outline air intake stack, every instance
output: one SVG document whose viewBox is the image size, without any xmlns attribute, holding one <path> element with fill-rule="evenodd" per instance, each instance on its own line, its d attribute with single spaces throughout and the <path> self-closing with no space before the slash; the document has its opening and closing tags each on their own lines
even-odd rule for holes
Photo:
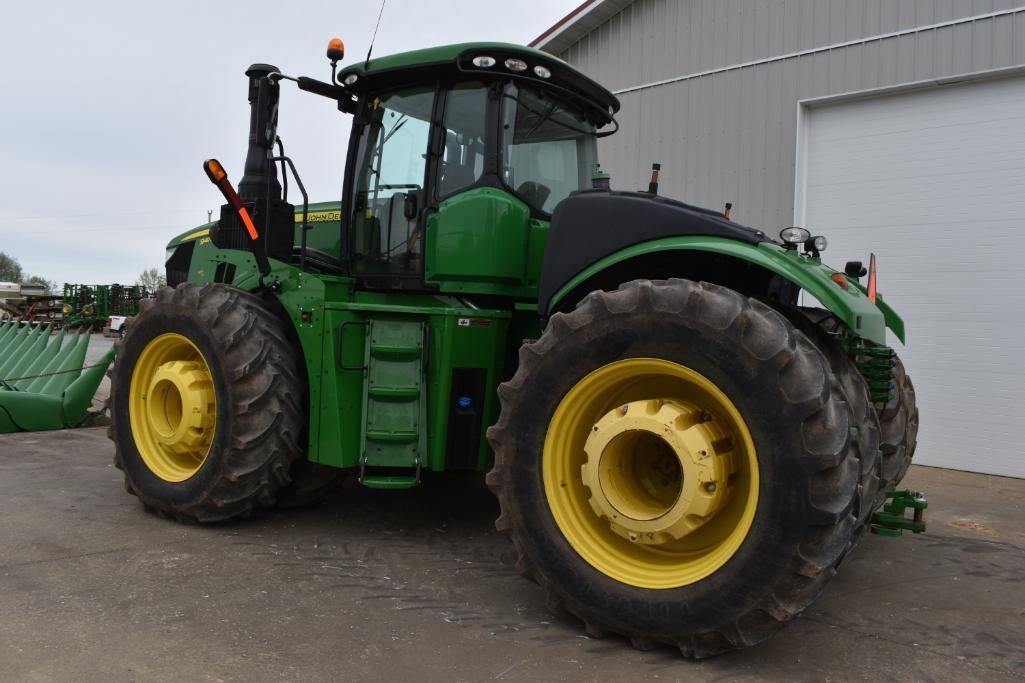
<svg viewBox="0 0 1025 683">
<path fill-rule="evenodd" d="M 251 108 L 248 146 L 243 175 L 237 186 L 239 197 L 248 209 L 259 236 L 255 243 L 249 237 L 235 209 L 227 204 L 222 206 L 220 220 L 211 233 L 212 240 L 218 247 L 228 249 L 261 249 L 271 258 L 287 261 L 291 257 L 295 228 L 294 207 L 282 198 L 282 189 L 278 179 L 273 151 L 277 136 L 279 85 L 277 79 L 269 76 L 279 72 L 276 66 L 265 64 L 252 64 L 245 73 L 249 79 L 248 98 Z"/>
<path fill-rule="evenodd" d="M 251 108 L 248 147 L 243 176 L 238 185 L 238 194 L 245 201 L 252 200 L 281 199 L 281 189 L 274 164 L 270 161 L 276 136 L 280 87 L 276 80 L 268 78 L 269 73 L 279 73 L 277 67 L 266 64 L 252 64 L 245 73 L 249 79 L 248 98 Z"/>
</svg>

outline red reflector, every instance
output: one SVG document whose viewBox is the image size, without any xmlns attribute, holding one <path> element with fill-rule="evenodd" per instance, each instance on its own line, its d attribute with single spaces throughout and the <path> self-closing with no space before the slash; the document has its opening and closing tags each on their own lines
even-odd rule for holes
<svg viewBox="0 0 1025 683">
<path fill-rule="evenodd" d="M 868 278 L 867 295 L 870 301 L 874 304 L 876 303 L 877 281 L 876 258 L 873 252 L 870 256 L 870 262 Z"/>
<path fill-rule="evenodd" d="M 227 174 L 220 163 L 215 159 L 211 159 L 204 162 L 204 169 L 209 178 L 218 188 L 227 201 L 238 213 L 250 237 L 254 241 L 258 239 L 259 235 L 247 210 L 228 179 Z"/>
<path fill-rule="evenodd" d="M 238 212 L 247 230 L 250 237 L 254 241 L 258 239 L 258 233 L 245 207 L 243 206 L 238 208 Z"/>
<path fill-rule="evenodd" d="M 845 275 L 841 273 L 834 273 L 831 277 L 832 281 L 842 288 L 842 289 L 847 290 L 849 286 L 849 284 Z"/>
</svg>

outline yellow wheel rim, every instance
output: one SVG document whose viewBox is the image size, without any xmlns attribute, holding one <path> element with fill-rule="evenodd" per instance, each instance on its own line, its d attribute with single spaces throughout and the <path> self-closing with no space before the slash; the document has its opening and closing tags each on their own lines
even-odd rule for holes
<svg viewBox="0 0 1025 683">
<path fill-rule="evenodd" d="M 639 358 L 613 362 L 590 373 L 570 389 L 556 409 L 547 432 L 542 457 L 542 474 L 547 501 L 560 530 L 577 553 L 598 571 L 625 584 L 648 589 L 669 589 L 697 582 L 719 570 L 739 549 L 753 522 L 758 496 L 758 466 L 754 444 L 746 423 L 730 399 L 708 378 L 682 365 L 661 359 Z"/>
<path fill-rule="evenodd" d="M 181 334 L 167 333 L 150 340 L 140 355 L 133 369 L 129 394 L 129 417 L 135 444 L 145 464 L 154 475 L 168 482 L 182 482 L 197 473 L 207 458 L 214 437 L 216 421 L 216 396 L 208 364 L 196 345 Z"/>
</svg>

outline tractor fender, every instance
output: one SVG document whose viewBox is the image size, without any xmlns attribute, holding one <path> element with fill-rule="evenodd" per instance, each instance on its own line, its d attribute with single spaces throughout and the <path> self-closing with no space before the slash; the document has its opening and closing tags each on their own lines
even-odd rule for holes
<svg viewBox="0 0 1025 683">
<path fill-rule="evenodd" d="M 797 250 L 788 250 L 772 242 L 747 243 L 731 239 L 709 236 L 678 236 L 647 241 L 624 248 L 607 255 L 572 276 L 563 278 L 561 283 L 545 283 L 548 290 L 555 293 L 540 300 L 539 312 L 543 317 L 559 309 L 561 303 L 580 286 L 609 268 L 628 260 L 658 252 L 687 251 L 710 252 L 750 262 L 782 277 L 810 293 L 857 334 L 874 343 L 885 345 L 887 326 L 904 344 L 905 334 L 903 320 L 878 296 L 875 305 L 869 300 L 864 288 L 852 279 L 846 291 L 830 278 L 837 271 L 822 264 L 820 259 L 797 254 Z"/>
</svg>

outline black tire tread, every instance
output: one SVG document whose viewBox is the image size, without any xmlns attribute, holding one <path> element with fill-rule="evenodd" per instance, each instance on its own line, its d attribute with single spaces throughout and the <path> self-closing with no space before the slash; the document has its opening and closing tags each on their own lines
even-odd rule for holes
<svg viewBox="0 0 1025 683">
<path fill-rule="evenodd" d="M 184 283 L 175 288 L 160 287 L 152 299 L 141 300 L 138 319 L 161 307 L 177 307 L 189 309 L 224 347 L 223 361 L 233 405 L 229 421 L 230 435 L 226 457 L 226 469 L 200 500 L 176 504 L 147 495 L 132 481 L 124 467 L 124 454 L 113 424 L 107 430 L 115 446 L 114 465 L 125 472 L 125 488 L 147 507 L 162 516 L 188 523 L 207 523 L 247 517 L 257 510 L 274 505 L 276 492 L 289 482 L 289 469 L 301 450 L 299 436 L 305 426 L 303 411 L 304 378 L 298 376 L 296 352 L 289 343 L 281 322 L 267 308 L 258 296 L 226 285 Z M 111 406 L 128 399 L 118 391 L 119 373 L 132 373 L 122 355 L 116 355 L 112 369 Z M 116 346 L 123 346 L 139 326 L 133 324 Z M 112 418 L 116 419 L 117 410 L 112 409 Z"/>
<path fill-rule="evenodd" d="M 873 404 L 879 421 L 880 441 L 879 503 L 886 491 L 896 488 L 902 481 L 912 461 L 916 449 L 919 424 L 919 415 L 914 387 L 901 359 L 895 354 L 893 398 L 886 403 Z M 802 313 L 819 328 L 828 334 L 845 329 L 843 323 L 825 308 L 802 308 Z"/>
<path fill-rule="evenodd" d="M 916 450 L 919 425 L 919 417 L 914 386 L 899 357 L 895 357 L 893 398 L 879 410 L 880 425 L 882 437 L 883 469 L 882 477 L 885 490 L 894 489 L 901 483 L 909 468 Z"/>
<path fill-rule="evenodd" d="M 878 416 L 872 402 L 868 384 L 837 340 L 815 317 L 802 310 L 789 309 L 780 311 L 817 346 L 830 365 L 832 371 L 842 385 L 852 412 L 851 431 L 851 446 L 857 454 L 860 470 L 859 490 L 855 513 L 857 522 L 856 539 L 860 539 L 869 524 L 871 513 L 884 502 L 881 484 L 881 430 Z"/>
</svg>

